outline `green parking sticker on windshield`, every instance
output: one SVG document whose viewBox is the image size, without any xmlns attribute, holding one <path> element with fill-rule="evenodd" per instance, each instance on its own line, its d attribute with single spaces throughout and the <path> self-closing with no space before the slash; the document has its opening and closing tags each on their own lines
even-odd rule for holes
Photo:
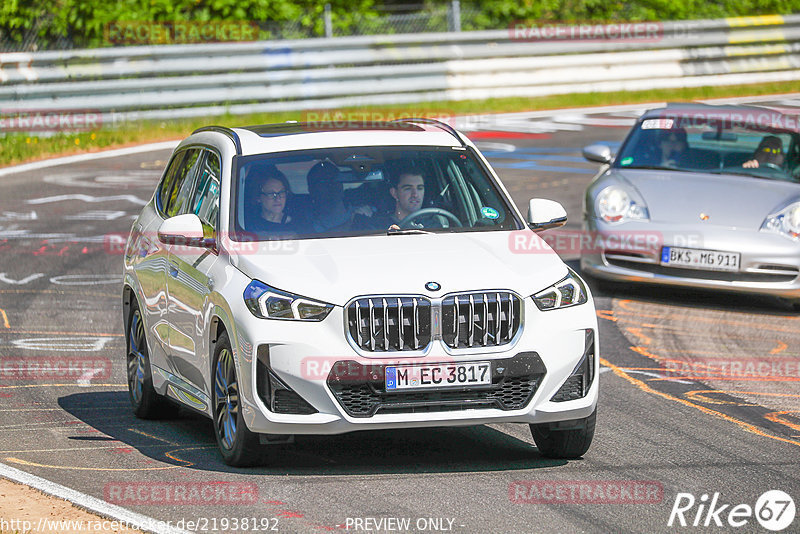
<svg viewBox="0 0 800 534">
<path fill-rule="evenodd" d="M 495 209 L 491 207 L 481 207 L 481 213 L 484 218 L 493 220 L 499 218 L 499 212 Z"/>
<path fill-rule="evenodd" d="M 632 162 L 633 164 L 633 158 L 631 157 L 627 157 L 623 159 L 622 159 L 620 163 L 622 166 L 626 166 L 631 164 Z"/>
</svg>

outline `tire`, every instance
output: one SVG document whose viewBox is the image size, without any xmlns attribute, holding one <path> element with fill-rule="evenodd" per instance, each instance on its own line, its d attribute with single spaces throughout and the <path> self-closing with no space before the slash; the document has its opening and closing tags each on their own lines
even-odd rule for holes
<svg viewBox="0 0 800 534">
<path fill-rule="evenodd" d="M 264 447 L 260 445 L 258 435 L 248 430 L 241 412 L 240 391 L 233 354 L 227 333 L 223 333 L 218 338 L 214 355 L 213 377 L 213 422 L 215 435 L 219 449 L 226 464 L 237 467 L 260 465 L 264 460 Z"/>
<path fill-rule="evenodd" d="M 575 420 L 571 422 L 560 422 L 559 425 L 573 423 L 578 427 L 564 430 L 552 429 L 550 424 L 531 424 L 530 427 L 532 435 L 541 455 L 549 458 L 566 459 L 573 459 L 581 457 L 588 451 L 594 436 L 597 409 L 595 408 L 591 415 L 584 419 Z"/>
<path fill-rule="evenodd" d="M 135 416 L 142 419 L 151 419 L 174 416 L 177 411 L 177 407 L 158 394 L 153 386 L 151 369 L 144 325 L 138 305 L 134 300 L 132 307 L 126 331 L 127 351 L 127 377 L 129 397 Z"/>
</svg>

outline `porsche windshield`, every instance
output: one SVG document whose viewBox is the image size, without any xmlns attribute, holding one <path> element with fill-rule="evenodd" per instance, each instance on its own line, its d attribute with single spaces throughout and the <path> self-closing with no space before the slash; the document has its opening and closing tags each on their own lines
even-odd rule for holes
<svg viewBox="0 0 800 534">
<path fill-rule="evenodd" d="M 468 149 L 437 147 L 353 147 L 308 150 L 238 157 L 235 172 L 232 218 L 233 238 L 240 240 L 288 239 L 410 233 L 509 230 L 522 228 L 503 195 L 472 152 Z"/>
<path fill-rule="evenodd" d="M 728 118 L 712 120 L 702 119 L 690 115 L 649 118 L 642 120 L 629 136 L 614 162 L 615 168 L 664 169 L 694 172 L 721 173 L 748 175 L 760 178 L 793 181 L 800 181 L 800 158 L 798 154 L 798 134 L 784 130 L 771 129 L 744 121 L 735 121 Z"/>
</svg>

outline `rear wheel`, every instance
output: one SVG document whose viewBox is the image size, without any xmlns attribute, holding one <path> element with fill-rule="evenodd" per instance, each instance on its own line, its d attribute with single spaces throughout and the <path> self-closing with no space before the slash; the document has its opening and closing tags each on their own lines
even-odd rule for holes
<svg viewBox="0 0 800 534">
<path fill-rule="evenodd" d="M 227 333 L 223 333 L 217 340 L 214 361 L 213 417 L 215 434 L 220 451 L 226 464 L 239 467 L 257 465 L 263 462 L 264 456 L 264 448 L 260 445 L 258 435 L 248 430 L 242 415 L 239 384 L 233 355 Z"/>
<path fill-rule="evenodd" d="M 127 377 L 130 401 L 135 415 L 140 418 L 147 419 L 174 415 L 176 408 L 164 398 L 157 394 L 153 386 L 151 369 L 144 325 L 138 305 L 133 302 L 127 329 Z"/>
<path fill-rule="evenodd" d="M 531 424 L 530 427 L 533 438 L 541 454 L 548 458 L 571 459 L 578 458 L 587 452 L 593 439 L 595 429 L 597 408 L 587 418 L 556 423 Z"/>
</svg>

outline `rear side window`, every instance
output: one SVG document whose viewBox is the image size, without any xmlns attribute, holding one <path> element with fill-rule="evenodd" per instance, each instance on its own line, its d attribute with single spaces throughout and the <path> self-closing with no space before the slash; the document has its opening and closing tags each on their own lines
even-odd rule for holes
<svg viewBox="0 0 800 534">
<path fill-rule="evenodd" d="M 220 165 L 219 158 L 214 152 L 206 151 L 206 155 L 199 174 L 196 191 L 190 206 L 191 212 L 197 215 L 205 225 L 215 228 L 216 226 L 219 207 L 220 181 Z"/>
<path fill-rule="evenodd" d="M 195 179 L 203 151 L 200 149 L 188 149 L 176 172 L 176 176 L 174 179 L 174 184 L 169 194 L 169 198 L 164 206 L 164 210 L 167 217 L 172 217 L 183 214 L 188 213 L 188 204 L 193 196 L 194 190 Z"/>
<path fill-rule="evenodd" d="M 166 211 L 166 205 L 172 191 L 178 171 L 181 167 L 181 164 L 186 155 L 186 151 L 181 151 L 173 157 L 166 171 L 163 179 L 160 185 L 156 199 L 157 201 L 157 206 L 161 212 Z"/>
</svg>

